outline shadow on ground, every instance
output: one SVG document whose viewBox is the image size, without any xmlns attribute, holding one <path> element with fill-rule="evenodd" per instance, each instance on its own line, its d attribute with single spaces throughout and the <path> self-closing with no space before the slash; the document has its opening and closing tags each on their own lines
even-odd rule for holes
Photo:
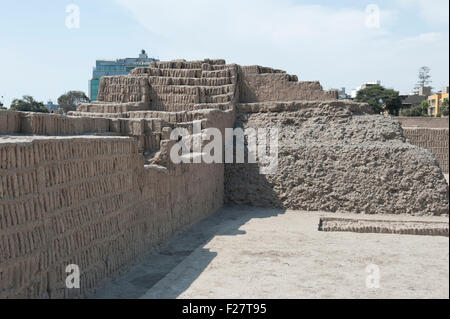
<svg viewBox="0 0 450 319">
<path fill-rule="evenodd" d="M 165 294 L 164 298 L 176 298 L 188 289 L 217 255 L 218 254 L 203 247 L 215 236 L 233 236 L 246 235 L 245 231 L 240 230 L 242 225 L 255 218 L 269 218 L 286 213 L 283 209 L 261 209 L 253 207 L 225 207 L 218 213 L 201 221 L 182 233 L 175 236 L 168 242 L 164 244 L 158 252 L 154 253 L 143 259 L 121 275 L 117 277 L 96 292 L 91 298 L 98 299 L 133 299 L 141 297 L 197 249 L 200 256 L 184 275 L 182 278 L 177 278 L 177 284 L 170 289 L 169 297 Z"/>
</svg>

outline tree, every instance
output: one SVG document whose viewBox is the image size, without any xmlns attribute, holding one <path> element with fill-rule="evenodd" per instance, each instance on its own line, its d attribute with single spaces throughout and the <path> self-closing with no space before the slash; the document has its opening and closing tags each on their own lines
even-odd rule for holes
<svg viewBox="0 0 450 319">
<path fill-rule="evenodd" d="M 431 70 L 429 67 L 425 66 L 424 66 L 419 69 L 418 80 L 415 88 L 415 92 L 418 93 L 420 87 L 427 87 L 433 82 L 429 79 L 431 79 L 431 73 L 430 75 Z"/>
<path fill-rule="evenodd" d="M 44 106 L 43 102 L 39 102 L 35 100 L 32 96 L 25 95 L 20 99 L 15 99 L 12 101 L 10 109 L 13 110 L 27 112 L 32 112 L 49 113 L 48 109 Z"/>
<path fill-rule="evenodd" d="M 446 98 L 442 103 L 439 110 L 438 117 L 447 116 L 449 116 L 449 99 Z"/>
<path fill-rule="evenodd" d="M 0 100 L 0 110 L 6 110 L 6 106 L 5 108 L 4 105 Z"/>
<path fill-rule="evenodd" d="M 428 117 L 428 111 L 429 105 L 428 101 L 423 101 L 421 105 L 419 105 L 412 107 L 408 109 L 402 110 L 400 113 L 401 116 L 412 117 Z"/>
<path fill-rule="evenodd" d="M 388 111 L 392 115 L 398 115 L 399 111 L 402 106 L 402 102 L 398 92 L 393 90 L 387 89 L 379 85 L 374 85 L 361 90 L 357 94 L 356 101 L 360 102 L 364 102 L 368 103 L 376 114 L 380 114 L 384 111 Z"/>
<path fill-rule="evenodd" d="M 58 97 L 58 104 L 61 109 L 66 113 L 70 111 L 75 111 L 78 104 L 90 102 L 89 98 L 88 98 L 84 92 L 78 91 L 70 91 Z"/>
</svg>

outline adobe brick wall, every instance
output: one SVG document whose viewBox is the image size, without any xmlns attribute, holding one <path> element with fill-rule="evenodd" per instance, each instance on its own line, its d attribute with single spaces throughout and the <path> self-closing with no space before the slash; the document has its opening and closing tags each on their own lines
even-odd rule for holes
<svg viewBox="0 0 450 319">
<path fill-rule="evenodd" d="M 0 134 L 22 134 L 45 135 L 77 135 L 89 133 L 97 133 L 108 132 L 110 129 L 110 120 L 105 118 L 81 117 L 76 118 L 63 116 L 64 115 L 25 112 L 4 111 L 0 111 Z"/>
<path fill-rule="evenodd" d="M 130 75 L 125 76 L 106 76 L 101 79 L 99 88 L 98 101 L 121 103 L 129 103 L 138 102 L 146 103 L 150 102 L 150 86 L 148 80 L 142 77 Z"/>
<path fill-rule="evenodd" d="M 444 118 L 435 118 L 415 117 L 394 117 L 394 119 L 400 121 L 402 125 L 402 127 L 412 127 L 433 128 L 449 128 L 449 119 L 448 117 Z"/>
<path fill-rule="evenodd" d="M 429 149 L 436 158 L 443 172 L 449 174 L 449 118 L 436 118 L 414 117 L 393 117 L 401 123 L 403 130 L 403 134 L 408 138 L 409 142 L 415 145 Z"/>
<path fill-rule="evenodd" d="M 103 279 L 113 275 L 140 256 L 149 252 L 175 232 L 201 218 L 213 213 L 223 205 L 223 165 L 182 165 L 173 170 L 144 166 L 135 139 L 124 137 L 29 137 L 19 136 L 1 140 L 0 148 L 0 298 L 66 298 L 83 296 L 99 285 Z M 78 264 L 81 269 L 81 290 L 65 290 L 66 266 L 70 264 Z"/>
<path fill-rule="evenodd" d="M 236 94 L 237 72 L 237 65 L 226 65 L 224 60 L 208 60 L 193 62 L 174 62 L 152 63 L 149 67 L 132 70 L 129 76 L 110 76 L 102 78 L 99 89 L 98 102 L 78 105 L 77 111 L 81 112 L 106 113 L 124 112 L 150 110 L 156 111 L 175 112 L 208 108 L 213 108 L 225 110 L 231 108 Z"/>
<path fill-rule="evenodd" d="M 96 113 L 70 112 L 68 116 L 26 112 L 0 111 L 0 135 L 16 134 L 39 135 L 55 136 L 62 135 L 79 135 L 92 134 L 126 136 L 132 136 L 137 140 L 140 153 L 147 151 L 151 152 L 159 150 L 160 146 L 162 129 L 166 127 L 173 128 L 177 126 L 181 127 L 192 128 L 193 121 L 202 121 L 204 127 L 215 127 L 221 129 L 228 127 L 233 127 L 234 119 L 234 110 L 223 111 L 218 109 L 199 110 L 184 112 L 138 111 L 119 113 Z"/>
<path fill-rule="evenodd" d="M 406 138 L 413 144 L 422 147 L 426 148 L 431 151 L 436 158 L 443 172 L 447 174 L 449 173 L 449 128 L 434 128 L 412 127 L 403 127 L 403 133 Z"/>
<path fill-rule="evenodd" d="M 77 111 L 81 113 L 119 113 L 135 111 L 154 111 L 175 112 L 190 111 L 202 109 L 213 109 L 228 110 L 233 109 L 235 102 L 247 103 L 269 101 L 288 101 L 299 100 L 312 101 L 337 99 L 338 95 L 336 90 L 324 91 L 319 81 L 307 81 L 299 82 L 297 76 L 288 74 L 284 71 L 260 66 L 241 66 L 234 64 L 228 64 L 223 60 L 206 60 L 189 62 L 183 61 L 174 61 L 154 63 L 145 68 L 136 68 L 127 76 L 112 76 L 102 78 L 99 89 L 99 102 L 78 105 Z"/>
<path fill-rule="evenodd" d="M 337 91 L 324 91 L 321 85 L 318 81 L 306 82 L 298 82 L 297 76 L 290 75 L 283 71 L 257 66 L 252 66 L 248 67 L 239 67 L 239 99 L 240 103 L 266 102 L 271 101 L 288 101 L 301 100 L 310 101 L 338 99 Z"/>
</svg>

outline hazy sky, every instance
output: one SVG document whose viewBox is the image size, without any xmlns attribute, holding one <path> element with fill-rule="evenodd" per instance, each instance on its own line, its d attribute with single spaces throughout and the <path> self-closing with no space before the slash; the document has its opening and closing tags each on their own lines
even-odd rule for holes
<svg viewBox="0 0 450 319">
<path fill-rule="evenodd" d="M 320 80 L 325 88 L 346 87 L 348 91 L 366 81 L 379 80 L 386 86 L 408 93 L 413 89 L 419 68 L 424 65 L 431 67 L 433 86 L 439 88 L 449 84 L 449 0 L 399 0 L 345 1 L 325 0 L 321 1 L 297 0 L 190 0 L 83 0 L 63 1 L 59 0 L 15 1 L 0 0 L 0 95 L 8 106 L 12 99 L 28 93 L 45 102 L 49 99 L 55 100 L 64 92 L 70 90 L 88 91 L 88 84 L 96 58 L 109 58 L 136 57 L 141 49 L 146 49 L 150 54 L 163 60 L 182 58 L 187 59 L 224 58 L 230 63 L 263 65 L 283 69 L 298 75 L 300 80 Z M 80 28 L 70 29 L 66 27 L 66 6 L 73 3 L 80 8 Z M 368 15 L 366 9 L 369 4 L 376 4 L 380 11 L 379 28 L 376 22 L 376 10 Z"/>
</svg>

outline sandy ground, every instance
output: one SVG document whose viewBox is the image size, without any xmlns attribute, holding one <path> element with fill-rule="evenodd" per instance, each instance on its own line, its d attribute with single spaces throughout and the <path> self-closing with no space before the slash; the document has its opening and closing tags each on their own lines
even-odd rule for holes
<svg viewBox="0 0 450 319">
<path fill-rule="evenodd" d="M 439 237 L 381 234 L 337 233 L 318 232 L 319 217 L 327 214 L 252 208 L 224 208 L 220 213 L 199 223 L 164 246 L 160 253 L 148 257 L 99 291 L 93 298 L 388 298 L 449 298 L 449 238 Z M 367 277 L 366 266 L 376 264 L 380 272 L 380 288 L 367 289 L 366 284 Z"/>
</svg>

